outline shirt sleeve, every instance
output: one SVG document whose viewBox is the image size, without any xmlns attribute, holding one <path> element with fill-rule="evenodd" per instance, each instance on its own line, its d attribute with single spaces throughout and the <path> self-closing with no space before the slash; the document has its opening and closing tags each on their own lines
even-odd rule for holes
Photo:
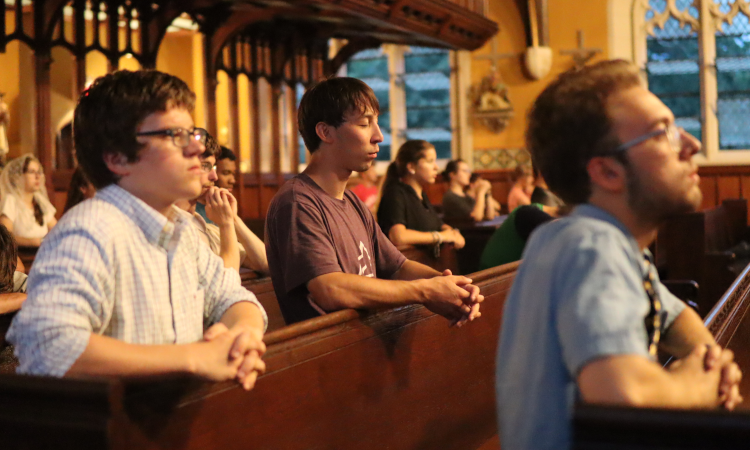
<svg viewBox="0 0 750 450">
<path fill-rule="evenodd" d="M 394 225 L 401 224 L 406 225 L 406 206 L 404 197 L 402 191 L 394 186 L 391 186 L 385 191 L 378 210 L 378 221 L 383 233 L 387 236 L 390 230 Z"/>
<path fill-rule="evenodd" d="M 275 252 L 279 259 L 278 266 L 282 268 L 285 288 L 288 293 L 317 277 L 328 273 L 342 272 L 332 239 L 328 232 L 325 220 L 321 211 L 310 203 L 298 198 L 280 205 L 267 223 L 267 227 L 273 227 L 273 234 L 270 229 L 268 235 Z"/>
<path fill-rule="evenodd" d="M 575 377 L 586 364 L 597 358 L 610 355 L 631 354 L 649 357 L 647 349 L 647 339 L 644 322 L 649 306 L 642 279 L 622 243 L 614 236 L 605 233 L 593 232 L 575 242 L 568 242 L 576 248 L 560 253 L 568 256 L 559 260 L 555 270 L 554 304 L 556 309 L 554 319 L 565 365 L 571 376 Z"/>
<path fill-rule="evenodd" d="M 195 244 L 198 254 L 198 264 L 199 276 L 205 275 L 205 282 L 206 286 L 205 293 L 204 316 L 204 329 L 219 322 L 228 309 L 235 304 L 243 301 L 252 303 L 260 310 L 264 323 L 264 332 L 268 325 L 267 315 L 263 307 L 259 302 L 254 294 L 242 286 L 239 274 L 236 270 L 224 267 L 223 260 L 211 251 L 209 247 L 201 242 L 195 230 L 191 230 L 194 235 Z"/>
<path fill-rule="evenodd" d="M 685 303 L 673 294 L 660 282 L 657 285 L 660 299 L 662 303 L 663 311 L 667 312 L 666 320 L 664 323 L 664 328 L 667 329 L 671 326 L 674 321 L 682 312 L 687 306 Z"/>
<path fill-rule="evenodd" d="M 442 205 L 444 214 L 446 218 L 470 218 L 474 205 L 449 191 L 444 195 Z"/>
<path fill-rule="evenodd" d="M 113 310 L 113 270 L 104 245 L 92 232 L 69 223 L 64 229 L 56 227 L 53 235 L 42 244 L 28 280 L 27 298 L 21 310 L 16 316 L 8 333 L 8 340 L 15 345 L 15 351 L 20 361 L 19 373 L 62 377 L 85 350 L 92 332 L 99 332 L 108 322 Z"/>
</svg>

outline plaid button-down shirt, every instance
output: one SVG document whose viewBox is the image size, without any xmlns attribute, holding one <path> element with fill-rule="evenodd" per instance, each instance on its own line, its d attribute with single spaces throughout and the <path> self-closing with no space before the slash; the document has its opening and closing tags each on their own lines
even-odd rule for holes
<svg viewBox="0 0 750 450">
<path fill-rule="evenodd" d="M 178 344 L 199 341 L 206 327 L 220 320 L 225 311 L 236 302 L 250 301 L 259 307 L 267 324 L 265 312 L 253 294 L 241 286 L 238 272 L 224 268 L 222 260 L 203 243 L 195 230 L 177 213 L 168 219 L 117 185 L 111 185 L 97 193 L 95 198 L 82 203 L 67 213 L 45 239 L 34 262 L 28 281 L 28 297 L 9 330 L 8 340 L 16 346 L 16 354 L 20 360 L 19 373 L 63 376 L 86 348 L 91 333 L 113 337 L 133 344 Z"/>
</svg>

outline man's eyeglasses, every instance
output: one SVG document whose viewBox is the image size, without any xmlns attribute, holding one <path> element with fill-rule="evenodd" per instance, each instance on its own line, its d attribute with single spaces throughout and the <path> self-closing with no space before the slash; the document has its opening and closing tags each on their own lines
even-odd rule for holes
<svg viewBox="0 0 750 450">
<path fill-rule="evenodd" d="M 191 131 L 180 128 L 172 128 L 170 129 L 163 129 L 137 133 L 136 136 L 170 136 L 172 139 L 175 146 L 181 148 L 187 148 L 192 140 L 194 140 L 205 146 L 208 133 L 204 128 L 195 128 Z"/>
<path fill-rule="evenodd" d="M 201 168 L 202 172 L 207 173 L 211 172 L 212 170 L 216 170 L 216 165 L 212 165 L 211 163 L 205 162 L 201 164 Z"/>
<path fill-rule="evenodd" d="M 681 153 L 683 147 L 682 144 L 682 132 L 685 130 L 673 124 L 669 124 L 664 128 L 652 131 L 625 143 L 622 144 L 616 148 L 614 152 L 618 153 L 622 152 L 647 140 L 662 134 L 666 135 L 671 148 L 677 154 Z"/>
</svg>

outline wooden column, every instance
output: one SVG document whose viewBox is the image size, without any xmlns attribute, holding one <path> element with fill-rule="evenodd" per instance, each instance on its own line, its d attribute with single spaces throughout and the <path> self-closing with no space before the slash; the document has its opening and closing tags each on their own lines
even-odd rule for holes
<svg viewBox="0 0 750 450">
<path fill-rule="evenodd" d="M 291 166 L 292 164 L 291 172 L 295 174 L 299 173 L 299 137 L 298 139 L 299 131 L 297 117 L 297 82 L 295 77 L 293 77 L 293 83 L 290 87 L 290 101 L 292 106 L 290 110 L 292 128 L 291 153 Z M 294 63 L 296 66 L 296 61 Z"/>
<path fill-rule="evenodd" d="M 228 77 L 229 82 L 228 86 L 230 99 L 230 114 L 231 138 L 229 146 L 236 154 L 238 158 L 236 168 L 236 173 L 237 187 L 236 192 L 238 205 L 243 205 L 244 185 L 241 169 L 240 146 L 240 129 L 239 106 L 239 88 L 237 80 L 239 75 L 236 72 Z"/>
<path fill-rule="evenodd" d="M 47 191 L 53 193 L 52 175 L 53 163 L 51 125 L 51 113 L 50 115 L 51 101 L 50 97 L 51 93 L 50 76 L 51 57 L 49 48 L 43 49 L 38 48 L 34 54 L 35 79 L 36 89 L 36 143 L 37 147 L 36 152 L 39 160 L 44 171 L 47 175 L 45 178 Z"/>
<path fill-rule="evenodd" d="M 85 14 L 86 0 L 76 0 L 74 7 L 74 25 L 76 56 L 76 88 L 78 96 L 82 93 L 86 85 L 86 38 L 85 31 L 86 25 Z"/>
<path fill-rule="evenodd" d="M 260 91 L 259 60 L 263 53 L 258 41 L 254 37 L 251 41 L 251 70 L 252 74 L 249 89 L 252 93 L 251 112 L 252 155 L 252 171 L 256 178 L 257 186 L 257 206 L 256 217 L 263 217 L 262 201 L 263 181 L 261 170 L 261 148 L 262 144 L 261 133 L 260 108 Z"/>
<path fill-rule="evenodd" d="M 204 35 L 204 88 L 206 104 L 205 106 L 206 110 L 207 129 L 210 134 L 214 136 L 218 135 L 218 128 L 216 107 L 216 95 L 217 79 L 216 62 L 212 53 L 212 48 L 214 29 L 209 30 L 204 30 L 203 37 Z"/>
<path fill-rule="evenodd" d="M 273 141 L 272 148 L 273 152 L 272 169 L 279 187 L 283 182 L 283 176 L 281 172 L 281 151 L 280 144 L 282 135 L 281 132 L 281 123 L 279 103 L 282 95 L 281 83 L 284 82 L 278 79 L 274 79 L 271 84 L 271 120 Z"/>
</svg>

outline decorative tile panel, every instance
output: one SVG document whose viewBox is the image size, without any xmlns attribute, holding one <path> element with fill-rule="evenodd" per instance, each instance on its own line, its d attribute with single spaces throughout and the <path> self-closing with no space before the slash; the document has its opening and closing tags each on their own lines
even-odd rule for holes
<svg viewBox="0 0 750 450">
<path fill-rule="evenodd" d="M 497 148 L 495 149 L 475 149 L 473 153 L 474 165 L 474 169 L 479 170 L 508 169 L 512 169 L 520 165 L 531 166 L 531 157 L 527 150 L 523 148 Z"/>
</svg>

